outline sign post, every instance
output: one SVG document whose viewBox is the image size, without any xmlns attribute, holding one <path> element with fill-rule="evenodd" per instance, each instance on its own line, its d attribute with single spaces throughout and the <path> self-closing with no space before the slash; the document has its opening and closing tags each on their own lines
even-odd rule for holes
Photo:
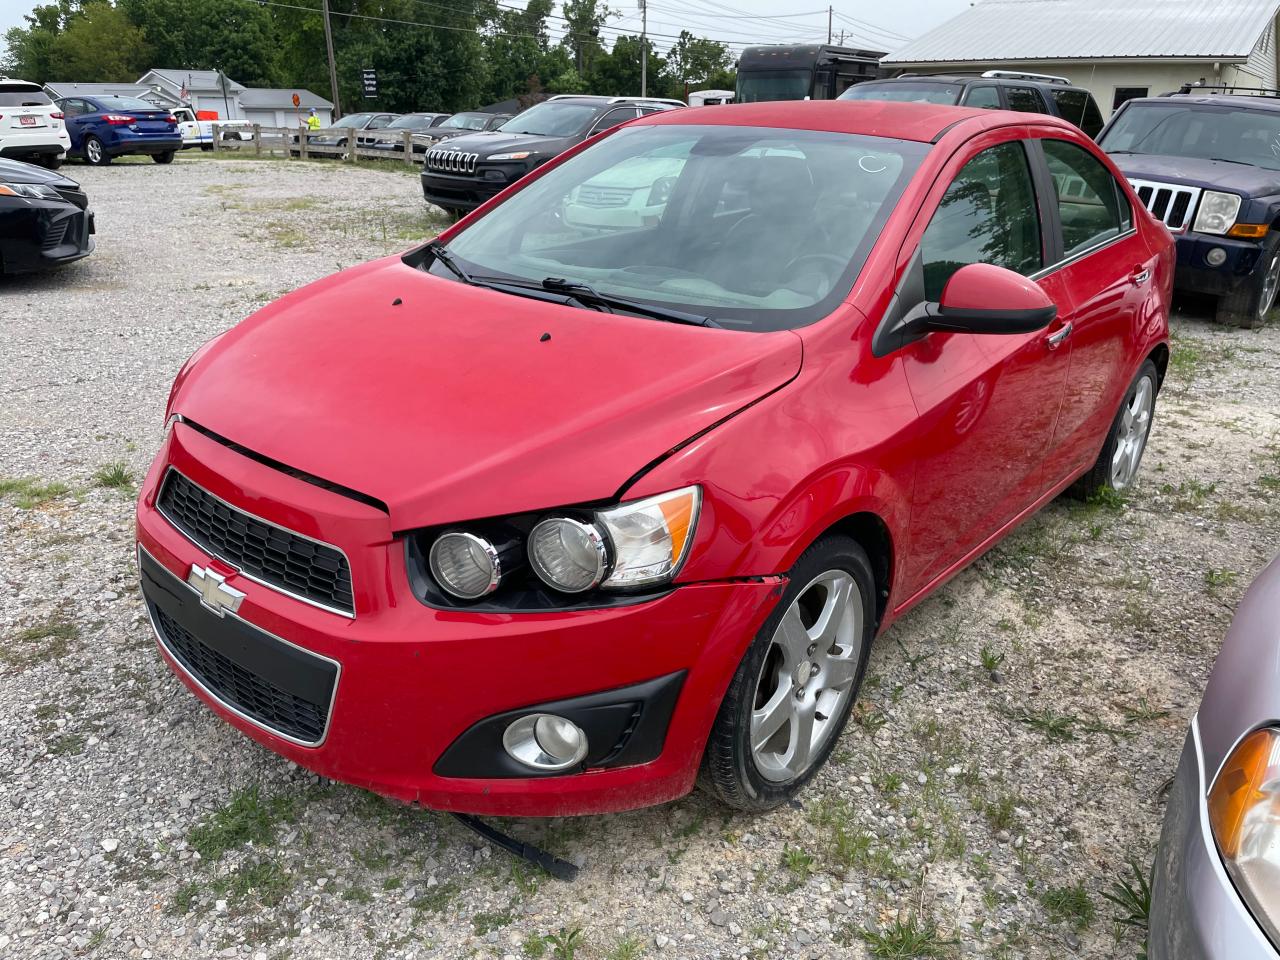
<svg viewBox="0 0 1280 960">
<path fill-rule="evenodd" d="M 362 72 L 363 97 L 366 99 L 376 99 L 378 94 L 376 71 L 370 68 L 364 68 Z"/>
</svg>

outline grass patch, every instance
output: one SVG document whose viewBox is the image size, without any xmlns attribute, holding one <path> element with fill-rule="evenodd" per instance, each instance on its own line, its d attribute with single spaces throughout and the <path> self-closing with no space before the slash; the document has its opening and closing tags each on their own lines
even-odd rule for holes
<svg viewBox="0 0 1280 960">
<path fill-rule="evenodd" d="M 608 953 L 605 960 L 639 960 L 643 953 L 643 942 L 638 936 L 628 935 L 620 939 Z"/>
<path fill-rule="evenodd" d="M 1145 931 L 1148 927 L 1151 902 L 1150 874 L 1144 872 L 1137 860 L 1132 859 L 1128 861 L 1131 877 L 1121 874 L 1102 895 L 1104 899 L 1116 906 L 1120 911 L 1113 918 L 1117 923 L 1136 927 Z"/>
<path fill-rule="evenodd" d="M 218 879 L 212 886 L 215 892 L 238 901 L 253 901 L 268 907 L 279 905 L 293 885 L 293 878 L 274 861 L 264 860 L 245 867 Z"/>
<path fill-rule="evenodd" d="M 409 903 L 416 910 L 432 913 L 442 913 L 457 896 L 460 891 L 459 885 L 453 880 L 428 889 L 425 893 L 420 894 Z"/>
<path fill-rule="evenodd" d="M 911 958 L 938 958 L 952 956 L 953 941 L 943 939 L 935 922 L 922 919 L 913 914 L 904 919 L 896 919 L 893 924 L 878 932 L 864 930 L 861 935 L 872 957 L 882 960 L 907 960 Z"/>
<path fill-rule="evenodd" d="M 250 843 L 260 846 L 274 842 L 280 820 L 293 820 L 296 814 L 296 799 L 288 796 L 263 797 L 257 785 L 237 792 L 225 806 L 208 817 L 188 833 L 188 841 L 196 852 L 206 861 L 217 861 L 228 851 Z"/>
<path fill-rule="evenodd" d="M 0 647 L 0 664 L 20 668 L 31 667 L 63 656 L 68 652 L 70 642 L 78 637 L 79 629 L 75 624 L 60 620 L 52 620 L 47 623 L 26 628 L 12 636 L 11 642 L 28 648 L 15 647 L 7 643 Z"/>
<path fill-rule="evenodd" d="M 815 859 L 812 855 L 800 848 L 785 846 L 781 860 L 783 866 L 802 881 L 807 879 L 811 874 Z"/>
<path fill-rule="evenodd" d="M 552 957 L 556 960 L 575 960 L 578 949 L 582 946 L 584 937 L 582 929 L 575 927 L 569 928 L 561 927 L 558 932 L 547 937 L 547 941 L 552 950 Z"/>
<path fill-rule="evenodd" d="M 107 488 L 132 491 L 135 483 L 135 477 L 132 471 L 124 462 L 116 461 L 100 467 L 93 475 L 93 480 L 96 486 Z"/>
<path fill-rule="evenodd" d="M 509 909 L 500 911 L 482 912 L 475 914 L 472 918 L 472 925 L 477 936 L 483 936 L 492 931 L 500 929 L 512 923 L 515 917 Z"/>
<path fill-rule="evenodd" d="M 1087 928 L 1093 920 L 1095 913 L 1094 905 L 1082 881 L 1073 885 L 1049 888 L 1040 899 L 1049 914 L 1051 920 L 1056 923 L 1068 923 L 1077 931 Z"/>
<path fill-rule="evenodd" d="M 45 482 L 33 477 L 23 478 L 0 478 L 0 498 L 11 498 L 20 509 L 33 509 L 65 496 L 72 492 L 67 484 L 59 482 Z"/>
<path fill-rule="evenodd" d="M 1231 570 L 1210 568 L 1205 571 L 1204 578 L 1207 591 L 1212 594 L 1235 583 L 1238 578 L 1238 573 Z"/>
<path fill-rule="evenodd" d="M 192 910 L 201 890 L 200 885 L 196 883 L 186 883 L 179 887 L 173 896 L 167 912 L 172 915 L 186 915 Z"/>
</svg>

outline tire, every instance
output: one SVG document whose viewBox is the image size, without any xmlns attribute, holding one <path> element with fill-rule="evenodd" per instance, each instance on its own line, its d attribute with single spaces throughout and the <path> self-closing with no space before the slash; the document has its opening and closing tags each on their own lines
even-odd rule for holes
<svg viewBox="0 0 1280 960">
<path fill-rule="evenodd" d="M 49 170 L 57 170 L 62 166 L 63 160 L 62 156 L 55 154 L 44 154 L 39 157 L 39 164 Z"/>
<path fill-rule="evenodd" d="M 797 795 L 825 763 L 846 724 L 863 679 L 876 626 L 874 575 L 863 547 L 844 535 L 827 535 L 808 548 L 792 568 L 786 590 L 746 652 L 733 677 L 713 725 L 700 769 L 699 784 L 726 805 L 743 811 L 764 812 Z M 799 744 L 807 742 L 808 748 L 800 757 Z M 753 750 L 753 725 L 759 730 Z M 822 651 L 824 639 L 833 645 Z"/>
<path fill-rule="evenodd" d="M 102 143 L 97 137 L 90 135 L 85 138 L 83 145 L 83 151 L 86 162 L 94 166 L 104 166 L 110 164 L 112 158 L 107 153 Z"/>
<path fill-rule="evenodd" d="M 175 155 L 175 151 L 165 151 L 167 152 L 157 153 L 152 155 L 153 162 L 160 164 L 171 164 Z"/>
<path fill-rule="evenodd" d="M 211 152 L 213 148 L 213 145 L 209 143 L 200 143 L 200 150 L 203 152 Z"/>
<path fill-rule="evenodd" d="M 1120 493 L 1130 488 L 1136 480 L 1137 472 L 1150 434 L 1159 382 L 1158 372 L 1152 360 L 1146 359 L 1125 394 L 1095 464 L 1070 489 L 1071 495 L 1086 500 L 1105 488 Z M 1121 453 L 1122 444 L 1127 453 Z"/>
<path fill-rule="evenodd" d="M 1219 324 L 1248 328 L 1254 328 L 1262 325 L 1276 305 L 1277 295 L 1280 290 L 1280 231 L 1271 231 L 1264 242 L 1258 268 L 1239 289 L 1218 299 L 1215 319 Z"/>
</svg>

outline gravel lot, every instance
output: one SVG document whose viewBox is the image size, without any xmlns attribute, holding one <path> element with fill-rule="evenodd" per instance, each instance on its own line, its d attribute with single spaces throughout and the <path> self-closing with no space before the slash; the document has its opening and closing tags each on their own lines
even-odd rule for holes
<svg viewBox="0 0 1280 960">
<path fill-rule="evenodd" d="M 796 805 L 756 819 L 730 814 L 699 794 L 660 809 L 609 817 L 508 823 L 508 829 L 586 865 L 572 886 L 541 877 L 477 841 L 449 818 L 392 804 L 353 788 L 323 782 L 258 747 L 210 715 L 161 664 L 144 618 L 131 560 L 133 482 L 114 463 L 141 477 L 160 441 L 162 409 L 172 375 L 197 345 L 285 291 L 435 230 L 414 178 L 399 172 L 184 156 L 168 168 L 140 162 L 67 170 L 87 186 L 98 216 L 99 250 L 87 260 L 49 275 L 0 282 L 0 957 L 574 957 L 581 959 L 876 956 L 1135 957 L 1142 938 L 1101 895 L 1137 861 L 1149 864 L 1183 734 L 1236 601 L 1280 545 L 1280 327 L 1225 331 L 1185 315 L 1176 318 L 1173 362 L 1139 487 L 1123 501 L 1087 506 L 1057 502 L 879 640 L 859 709 L 827 769 Z M 914 930 L 918 952 L 884 953 L 876 938 L 898 942 Z"/>
</svg>

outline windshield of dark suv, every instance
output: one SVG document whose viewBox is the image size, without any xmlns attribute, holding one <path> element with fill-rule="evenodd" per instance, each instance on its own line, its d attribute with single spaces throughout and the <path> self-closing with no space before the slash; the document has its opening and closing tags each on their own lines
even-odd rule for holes
<svg viewBox="0 0 1280 960">
<path fill-rule="evenodd" d="M 953 105 L 958 102 L 962 89 L 961 85 L 935 81 L 897 81 L 890 83 L 861 83 L 850 88 L 838 98 L 842 100 L 867 100 L 905 102 L 917 102 L 944 105 Z"/>
<path fill-rule="evenodd" d="M 1109 153 L 1154 154 L 1189 158 L 1226 160 L 1280 170 L 1280 110 L 1260 109 L 1223 104 L 1191 104 L 1130 102 L 1115 118 L 1100 140 L 1100 146 Z"/>
<path fill-rule="evenodd" d="M 562 101 L 549 101 L 534 106 L 516 116 L 498 128 L 502 133 L 527 134 L 554 137 L 569 137 L 584 131 L 600 109 L 598 104 Z"/>
<path fill-rule="evenodd" d="M 828 132 L 707 125 L 643 125 L 624 128 L 533 181 L 454 236 L 447 245 L 451 259 L 475 280 L 542 286 L 548 280 L 587 285 L 602 297 L 622 298 L 712 319 L 718 325 L 736 329 L 775 330 L 805 325 L 825 316 L 846 296 L 897 199 L 927 151 L 927 145 L 882 138 Z M 438 260 L 428 267 L 434 275 L 453 278 L 458 275 Z"/>
</svg>

